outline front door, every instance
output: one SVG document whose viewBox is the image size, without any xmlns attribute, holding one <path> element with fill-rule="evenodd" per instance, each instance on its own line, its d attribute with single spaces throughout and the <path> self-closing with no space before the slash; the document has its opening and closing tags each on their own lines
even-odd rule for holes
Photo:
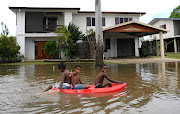
<svg viewBox="0 0 180 114">
<path fill-rule="evenodd" d="M 37 54 L 36 52 L 37 56 L 36 54 L 37 58 L 35 59 L 45 59 L 46 58 L 45 54 L 42 50 L 43 45 L 47 42 L 45 41 L 39 41 L 35 43 L 37 44 L 36 49 L 35 47 Z"/>
</svg>

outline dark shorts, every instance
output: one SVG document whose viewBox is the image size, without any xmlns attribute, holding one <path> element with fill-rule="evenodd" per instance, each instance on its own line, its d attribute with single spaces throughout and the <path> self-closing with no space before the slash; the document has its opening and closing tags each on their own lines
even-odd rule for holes
<svg viewBox="0 0 180 114">
<path fill-rule="evenodd" d="M 102 84 L 98 83 L 100 84 L 95 85 L 95 88 L 103 88 L 103 84 Z"/>
</svg>

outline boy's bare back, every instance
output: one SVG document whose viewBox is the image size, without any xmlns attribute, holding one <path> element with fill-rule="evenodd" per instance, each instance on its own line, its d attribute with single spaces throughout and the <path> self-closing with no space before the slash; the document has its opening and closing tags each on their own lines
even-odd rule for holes
<svg viewBox="0 0 180 114">
<path fill-rule="evenodd" d="M 62 73 L 62 77 L 64 77 L 64 82 L 62 83 L 67 83 L 71 84 L 71 80 L 70 73 L 68 70 L 66 70 Z"/>
</svg>

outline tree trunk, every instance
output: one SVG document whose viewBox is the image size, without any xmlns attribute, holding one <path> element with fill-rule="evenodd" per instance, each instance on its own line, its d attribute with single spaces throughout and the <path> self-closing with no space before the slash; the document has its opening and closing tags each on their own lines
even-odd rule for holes
<svg viewBox="0 0 180 114">
<path fill-rule="evenodd" d="M 95 24 L 96 30 L 95 34 L 96 40 L 96 67 L 100 67 L 103 63 L 103 41 L 102 26 L 102 19 L 101 4 L 101 0 L 95 0 Z"/>
</svg>

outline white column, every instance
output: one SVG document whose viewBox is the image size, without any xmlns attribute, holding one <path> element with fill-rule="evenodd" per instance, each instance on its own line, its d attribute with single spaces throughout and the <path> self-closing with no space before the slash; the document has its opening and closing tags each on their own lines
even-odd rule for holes
<svg viewBox="0 0 180 114">
<path fill-rule="evenodd" d="M 138 50 L 139 46 L 139 38 L 137 36 L 135 39 L 134 37 L 135 47 L 135 56 L 138 57 L 139 55 L 139 48 Z"/>
<path fill-rule="evenodd" d="M 142 43 L 141 42 L 141 38 L 139 36 L 139 47 L 137 48 L 141 48 Z"/>
<path fill-rule="evenodd" d="M 72 12 L 64 12 L 64 25 L 67 26 L 68 26 L 71 21 L 72 23 Z"/>
<path fill-rule="evenodd" d="M 20 49 L 20 54 L 25 56 L 25 11 L 19 10 L 21 11 L 17 11 L 16 14 L 17 18 L 16 16 L 17 21 L 16 19 L 17 22 L 16 29 L 16 36 L 17 34 L 16 40 L 18 44 L 21 48 Z"/>
<path fill-rule="evenodd" d="M 176 38 L 174 38 L 174 52 L 177 53 L 177 45 Z"/>
<path fill-rule="evenodd" d="M 110 41 L 110 58 L 113 57 L 115 57 L 115 51 L 118 49 L 116 48 L 115 47 L 115 38 L 112 38 L 111 36 Z"/>
<path fill-rule="evenodd" d="M 161 58 L 164 58 L 164 46 L 163 33 L 162 31 L 159 32 L 160 42 L 160 46 L 161 54 Z"/>
</svg>

